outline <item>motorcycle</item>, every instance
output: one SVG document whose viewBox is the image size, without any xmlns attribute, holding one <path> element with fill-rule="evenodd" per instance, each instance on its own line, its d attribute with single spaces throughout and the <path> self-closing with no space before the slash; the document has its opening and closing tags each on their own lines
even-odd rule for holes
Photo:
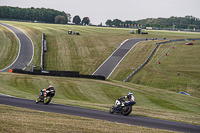
<svg viewBox="0 0 200 133">
<path fill-rule="evenodd" d="M 36 103 L 37 103 L 41 102 L 45 104 L 49 104 L 52 99 L 53 98 L 55 94 L 55 90 L 46 90 L 46 96 L 44 97 L 43 95 L 41 99 L 39 97 L 36 99 Z"/>
<path fill-rule="evenodd" d="M 116 113 L 114 112 L 118 113 L 122 113 L 124 115 L 129 115 L 132 111 L 132 107 L 135 103 L 135 101 L 129 101 L 122 99 L 121 102 L 118 100 L 116 100 L 115 105 L 112 106 L 109 112 L 111 114 Z"/>
</svg>

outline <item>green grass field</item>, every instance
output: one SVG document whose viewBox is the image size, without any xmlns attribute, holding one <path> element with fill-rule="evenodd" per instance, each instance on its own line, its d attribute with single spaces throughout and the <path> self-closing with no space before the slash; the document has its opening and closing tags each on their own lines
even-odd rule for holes
<svg viewBox="0 0 200 133">
<path fill-rule="evenodd" d="M 192 46 L 186 46 L 184 41 L 176 44 L 172 43 L 161 45 L 155 53 L 153 57 L 148 64 L 127 82 L 122 82 L 130 73 L 146 60 L 158 41 L 145 41 L 137 44 L 129 53 L 114 71 L 109 80 L 105 81 L 72 78 L 39 76 L 4 73 L 0 73 L 0 93 L 31 99 L 35 99 L 39 95 L 39 91 L 51 84 L 55 86 L 56 94 L 52 102 L 63 104 L 78 106 L 108 111 L 118 97 L 126 95 L 129 91 L 133 91 L 136 99 L 137 104 L 133 108 L 132 115 L 136 115 L 182 122 L 200 125 L 200 115 L 199 78 L 199 63 L 198 59 L 199 55 L 199 42 Z M 185 32 L 159 31 L 148 31 L 149 35 L 144 35 L 130 34 L 130 29 L 107 28 L 83 26 L 61 25 L 49 24 L 27 23 L 4 21 L 0 21 L 5 23 L 10 24 L 19 28 L 25 32 L 33 41 L 35 50 L 34 60 L 32 63 L 40 64 L 40 54 L 42 33 L 46 34 L 48 49 L 45 62 L 47 70 L 57 70 L 78 71 L 82 74 L 92 74 L 99 66 L 119 45 L 124 40 L 130 38 L 161 38 L 165 37 L 170 38 L 185 38 Z M 176 48 L 169 53 L 167 57 L 163 58 L 159 66 L 158 62 L 163 56 L 174 44 Z M 199 38 L 200 33 L 187 33 L 187 38 Z M 68 35 L 67 30 L 75 30 L 81 34 L 80 36 Z M 191 96 L 186 96 L 177 93 L 182 90 L 191 94 Z M 177 76 L 177 72 L 180 72 L 181 76 Z M 2 30 L 0 34 L 6 34 Z M 7 34 L 4 38 L 9 38 Z M 5 29 L 1 27 L 0 30 Z M 2 62 L 0 66 L 3 67 Z M 5 115 L 9 119 L 10 117 Z M 5 107 L 9 109 L 10 107 Z"/>
</svg>

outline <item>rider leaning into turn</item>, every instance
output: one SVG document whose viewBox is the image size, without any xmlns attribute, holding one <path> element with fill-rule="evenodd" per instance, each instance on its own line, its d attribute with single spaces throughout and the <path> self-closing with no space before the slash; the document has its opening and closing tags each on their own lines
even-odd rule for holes
<svg viewBox="0 0 200 133">
<path fill-rule="evenodd" d="M 123 101 L 126 97 L 128 100 L 129 101 L 133 101 L 135 105 L 135 102 L 136 104 L 134 96 L 132 92 L 129 92 L 128 95 L 127 95 L 123 97 L 117 99 L 120 101 L 120 102 L 123 107 L 122 103 L 122 99 Z"/>
<path fill-rule="evenodd" d="M 49 90 L 49 91 L 54 90 L 54 88 L 51 84 L 48 88 L 44 89 L 41 90 L 39 96 L 39 100 L 40 100 L 44 97 L 46 97 L 46 91 Z"/>
</svg>

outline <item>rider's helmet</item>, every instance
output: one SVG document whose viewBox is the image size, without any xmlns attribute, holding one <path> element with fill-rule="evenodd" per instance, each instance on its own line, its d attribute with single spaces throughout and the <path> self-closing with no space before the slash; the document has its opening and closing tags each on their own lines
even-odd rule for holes
<svg viewBox="0 0 200 133">
<path fill-rule="evenodd" d="M 129 92 L 128 95 L 133 95 L 133 93 L 131 92 Z"/>
<path fill-rule="evenodd" d="M 49 87 L 53 87 L 51 84 Z"/>
</svg>

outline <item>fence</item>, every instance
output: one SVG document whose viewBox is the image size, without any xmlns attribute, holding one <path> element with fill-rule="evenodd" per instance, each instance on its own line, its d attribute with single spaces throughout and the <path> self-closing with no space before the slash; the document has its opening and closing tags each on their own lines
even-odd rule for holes
<svg viewBox="0 0 200 133">
<path fill-rule="evenodd" d="M 104 76 L 96 75 L 89 75 L 79 74 L 79 72 L 77 71 L 56 71 L 48 70 L 50 71 L 46 70 L 33 70 L 33 72 L 31 71 L 27 71 L 20 69 L 10 69 L 10 72 L 15 73 L 28 74 L 33 75 L 37 75 L 52 76 L 67 77 L 81 78 L 96 79 L 101 80 L 105 80 L 105 77 Z"/>
<path fill-rule="evenodd" d="M 126 82 L 134 75 L 143 67 L 146 65 L 156 50 L 159 46 L 161 44 L 169 43 L 174 42 L 181 41 L 185 41 L 185 39 L 178 39 L 176 40 L 172 40 L 163 42 L 157 43 L 156 47 L 155 47 L 145 62 L 142 64 L 128 76 L 124 81 L 125 82 Z M 189 40 L 200 40 L 199 38 L 194 38 L 192 39 L 186 39 Z"/>
</svg>

